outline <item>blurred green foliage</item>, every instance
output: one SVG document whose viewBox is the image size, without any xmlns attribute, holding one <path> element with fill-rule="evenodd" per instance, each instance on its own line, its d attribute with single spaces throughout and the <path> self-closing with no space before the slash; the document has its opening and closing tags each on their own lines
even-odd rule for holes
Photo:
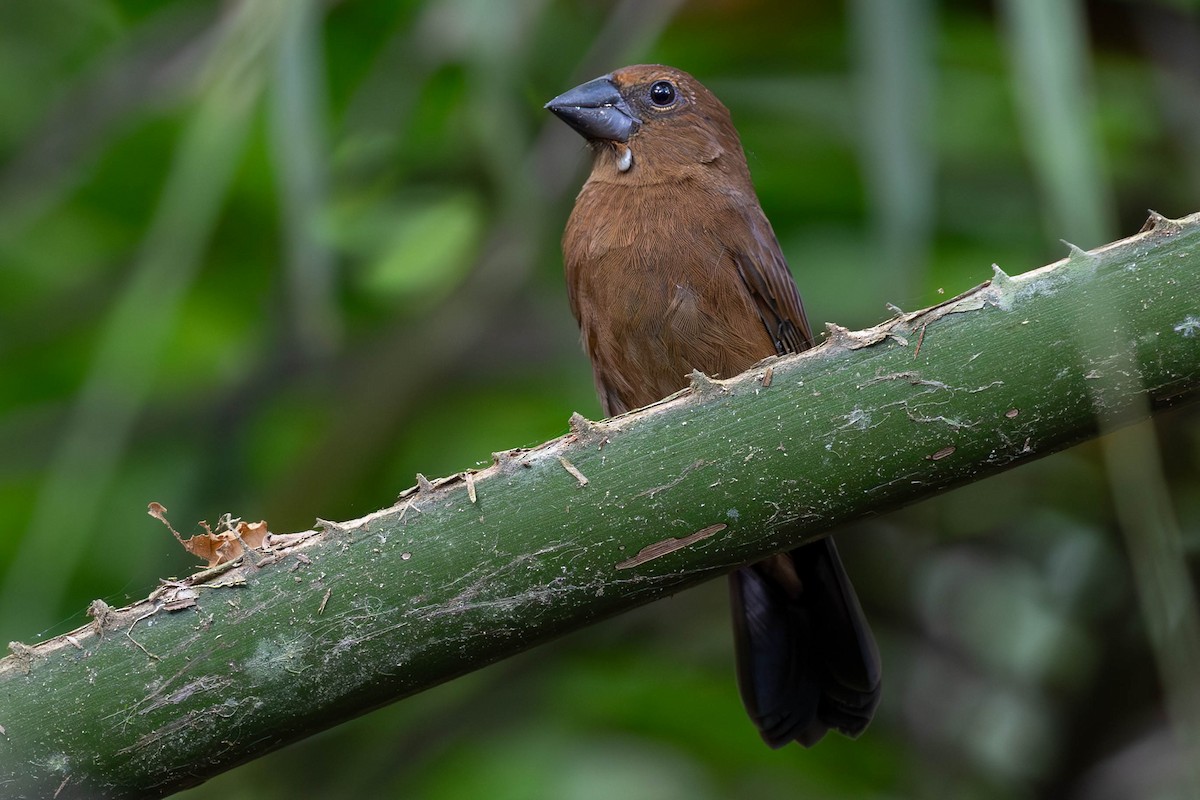
<svg viewBox="0 0 1200 800">
<path fill-rule="evenodd" d="M 560 435 L 571 411 L 599 414 L 561 284 L 558 238 L 587 161 L 581 141 L 540 107 L 563 89 L 628 62 L 659 61 L 691 70 L 725 100 L 739 126 L 762 202 L 789 257 L 812 319 L 857 327 L 881 320 L 888 302 L 911 310 L 987 279 L 992 262 L 1015 274 L 1063 256 L 1062 237 L 1088 248 L 1139 229 L 1148 207 L 1176 216 L 1200 210 L 1200 27 L 1194 3 L 1139 0 L 953 2 L 929 0 L 577 0 L 241 1 L 11 0 L 0 5 L 0 426 L 0 634 L 32 643 L 79 625 L 92 597 L 122 605 L 194 565 L 143 508 L 162 502 L 178 528 L 228 512 L 286 531 L 383 507 L 420 472 L 437 476 L 488 461 L 488 453 Z M 740 711 L 721 586 L 713 585 L 584 631 L 358 720 L 189 791 L 187 798 L 380 797 L 1188 797 L 1187 703 L 1164 710 L 1160 650 L 1152 651 L 1099 447 L 1091 444 L 845 532 L 842 548 L 885 652 L 886 696 L 876 724 L 856 743 L 832 737 L 811 752 L 765 749 Z M 1162 464 L 1126 464 L 1166 489 L 1192 561 L 1200 528 L 1200 426 L 1195 412 L 1177 412 L 1157 421 Z"/>
</svg>

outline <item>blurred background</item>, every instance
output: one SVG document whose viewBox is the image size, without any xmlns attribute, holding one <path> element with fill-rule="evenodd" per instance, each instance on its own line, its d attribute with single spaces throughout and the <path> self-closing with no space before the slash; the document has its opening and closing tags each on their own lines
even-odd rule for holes
<svg viewBox="0 0 1200 800">
<path fill-rule="evenodd" d="M 144 509 L 158 500 L 185 534 L 226 512 L 288 532 L 384 507 L 421 472 L 435 477 L 491 461 L 489 453 L 561 435 L 571 411 L 600 415 L 562 284 L 558 239 L 588 161 L 582 140 L 540 107 L 561 90 L 630 62 L 667 62 L 696 74 L 732 109 L 758 189 L 818 329 L 828 320 L 856 329 L 958 293 L 990 277 L 993 262 L 1016 274 L 1065 256 L 1064 238 L 1087 249 L 1139 230 L 1150 207 L 1172 217 L 1200 211 L 1200 14 L 1193 0 L 424 0 L 152 0 L 5 0 L 0 8 L 0 635 L 31 644 L 79 626 L 93 597 L 121 606 L 196 565 Z M 723 581 L 611 620 L 372 714 L 230 772 L 182 796 L 190 800 L 293 797 L 696 798 L 745 797 L 1180 798 L 1200 795 L 1195 614 L 1190 574 L 1200 533 L 1200 413 L 1190 409 L 843 531 L 838 541 L 884 652 L 886 693 L 876 722 L 857 743 L 831 735 L 814 750 L 768 751 L 744 716 L 736 693 Z"/>
</svg>

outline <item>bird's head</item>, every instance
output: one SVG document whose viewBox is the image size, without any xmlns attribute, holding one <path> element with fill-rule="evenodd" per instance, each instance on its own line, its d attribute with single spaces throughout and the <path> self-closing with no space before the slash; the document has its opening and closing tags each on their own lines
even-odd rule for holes
<svg viewBox="0 0 1200 800">
<path fill-rule="evenodd" d="M 639 181 L 654 180 L 657 172 L 664 179 L 677 177 L 678 171 L 704 164 L 745 172 L 744 156 L 727 108 L 705 87 L 685 71 L 661 65 L 638 65 L 626 67 L 582 84 L 551 100 L 545 107 L 585 137 L 597 152 L 597 169 L 611 169 L 620 174 L 637 174 Z"/>
</svg>

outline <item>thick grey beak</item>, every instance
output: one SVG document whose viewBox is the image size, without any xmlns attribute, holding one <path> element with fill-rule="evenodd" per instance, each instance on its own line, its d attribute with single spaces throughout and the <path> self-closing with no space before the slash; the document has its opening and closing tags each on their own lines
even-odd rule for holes
<svg viewBox="0 0 1200 800">
<path fill-rule="evenodd" d="M 629 108 L 610 76 L 606 75 L 580 85 L 560 95 L 544 106 L 587 139 L 626 142 L 637 130 L 642 122 Z"/>
</svg>

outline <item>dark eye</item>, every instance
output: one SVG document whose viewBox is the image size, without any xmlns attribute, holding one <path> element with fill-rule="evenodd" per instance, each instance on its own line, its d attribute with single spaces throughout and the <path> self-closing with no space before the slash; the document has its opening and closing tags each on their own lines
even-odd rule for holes
<svg viewBox="0 0 1200 800">
<path fill-rule="evenodd" d="M 653 104 L 660 106 L 668 106 L 674 102 L 676 95 L 675 87 L 669 81 L 661 80 L 654 83 L 650 88 L 649 96 Z"/>
</svg>

